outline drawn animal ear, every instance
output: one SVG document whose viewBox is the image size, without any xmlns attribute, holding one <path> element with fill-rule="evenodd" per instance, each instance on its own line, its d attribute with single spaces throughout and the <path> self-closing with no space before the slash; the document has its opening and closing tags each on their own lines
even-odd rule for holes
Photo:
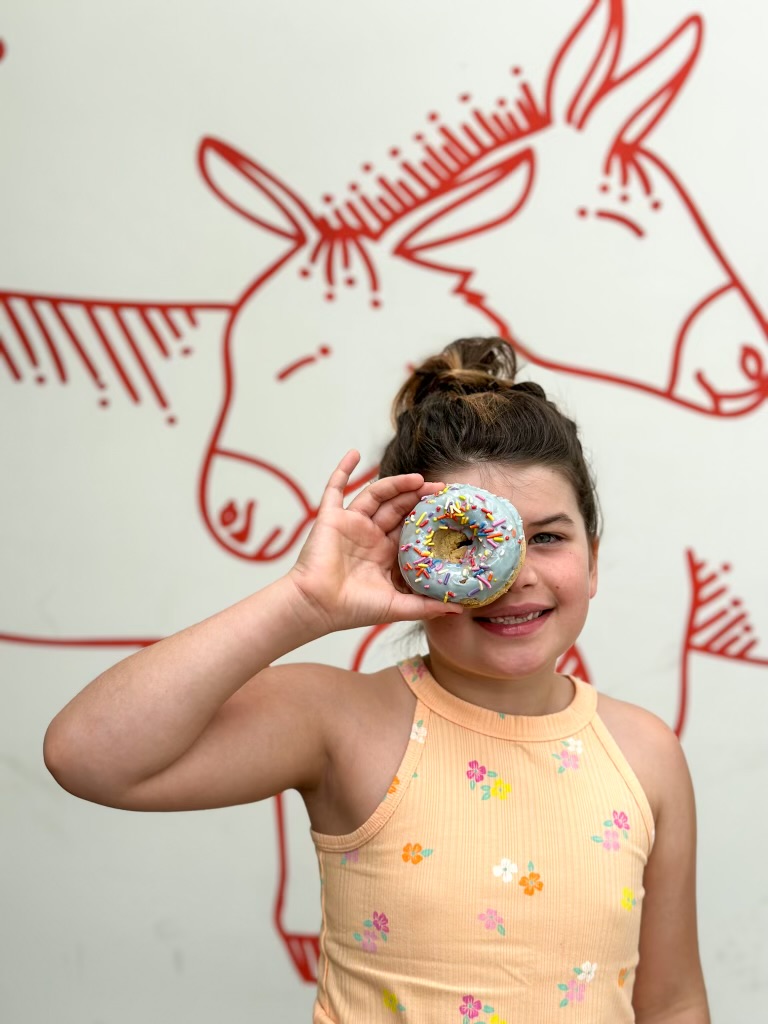
<svg viewBox="0 0 768 1024">
<path fill-rule="evenodd" d="M 222 141 L 208 137 L 201 141 L 198 151 L 198 165 L 203 178 L 213 191 L 226 205 L 258 226 L 297 245 L 303 245 L 308 237 L 317 231 L 312 213 L 300 197 L 263 166 Z"/>
<path fill-rule="evenodd" d="M 620 54 L 623 32 L 623 0 L 594 0 L 580 20 L 574 27 L 562 45 L 551 64 L 546 87 L 546 112 L 550 123 L 567 123 L 581 129 L 589 112 L 609 85 Z"/>
<path fill-rule="evenodd" d="M 618 142 L 631 146 L 639 145 L 666 114 L 688 78 L 700 51 L 702 39 L 702 22 L 699 16 L 691 16 L 678 26 L 676 30 L 653 51 L 614 81 L 587 113 L 588 128 L 611 138 L 610 152 Z"/>
<path fill-rule="evenodd" d="M 551 66 L 546 89 L 546 109 L 550 122 L 570 124 L 576 128 L 605 133 L 609 153 L 619 141 L 629 145 L 638 145 L 659 121 L 673 102 L 694 66 L 701 46 L 702 24 L 699 16 L 690 17 L 643 59 L 618 77 L 615 73 L 622 47 L 624 22 L 623 8 L 624 0 L 595 0 L 561 46 Z"/>
<path fill-rule="evenodd" d="M 534 158 L 531 149 L 525 149 L 503 159 L 497 158 L 492 165 L 479 170 L 475 167 L 465 177 L 461 177 L 406 219 L 406 232 L 400 237 L 393 250 L 396 255 L 404 256 L 421 254 L 428 250 L 456 242 L 493 228 L 512 218 L 525 203 L 533 182 Z M 404 223 L 400 220 L 397 226 L 401 231 Z"/>
</svg>

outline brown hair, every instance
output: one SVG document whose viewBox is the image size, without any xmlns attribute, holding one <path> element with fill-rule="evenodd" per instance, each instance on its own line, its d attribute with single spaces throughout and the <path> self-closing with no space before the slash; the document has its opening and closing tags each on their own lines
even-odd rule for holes
<svg viewBox="0 0 768 1024">
<path fill-rule="evenodd" d="M 511 345 L 499 337 L 458 339 L 417 367 L 399 391 L 392 406 L 396 434 L 385 450 L 380 470 L 382 476 L 418 471 L 428 479 L 444 479 L 447 470 L 485 462 L 524 465 L 544 465 L 561 472 L 573 487 L 590 541 L 598 538 L 600 530 L 599 507 L 593 477 L 586 462 L 575 423 L 559 410 L 539 385 L 527 381 L 516 383 L 517 358 Z"/>
</svg>

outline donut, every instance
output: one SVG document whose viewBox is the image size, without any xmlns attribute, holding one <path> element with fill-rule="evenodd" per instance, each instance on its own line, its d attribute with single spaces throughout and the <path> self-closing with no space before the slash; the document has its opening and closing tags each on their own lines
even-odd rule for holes
<svg viewBox="0 0 768 1024">
<path fill-rule="evenodd" d="M 402 576 L 414 592 L 438 600 L 479 607 L 492 602 L 511 587 L 523 564 L 526 550 L 524 527 L 520 514 L 511 502 L 473 485 L 450 484 L 437 494 L 424 497 L 405 519 L 401 532 L 398 561 Z"/>
</svg>

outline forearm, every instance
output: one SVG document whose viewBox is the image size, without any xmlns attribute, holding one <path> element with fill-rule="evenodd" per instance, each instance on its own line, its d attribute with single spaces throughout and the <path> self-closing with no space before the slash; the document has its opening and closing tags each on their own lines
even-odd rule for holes
<svg viewBox="0 0 768 1024">
<path fill-rule="evenodd" d="M 184 754 L 195 742 L 223 704 L 249 680 L 276 659 L 327 632 L 319 619 L 303 602 L 288 576 L 233 606 L 118 663 L 89 684 L 53 719 L 45 739 L 45 758 L 50 770 L 67 789 L 82 776 L 99 780 L 99 785 L 125 789 L 163 770 Z"/>
</svg>

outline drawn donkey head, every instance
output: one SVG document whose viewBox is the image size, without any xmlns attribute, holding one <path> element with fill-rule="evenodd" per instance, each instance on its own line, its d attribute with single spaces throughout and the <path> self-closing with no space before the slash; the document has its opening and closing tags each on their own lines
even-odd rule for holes
<svg viewBox="0 0 768 1024">
<path fill-rule="evenodd" d="M 200 171 L 221 199 L 275 239 L 274 257 L 237 302 L 226 333 L 224 398 L 202 470 L 200 501 L 209 529 L 228 551 L 261 561 L 284 555 L 312 517 L 323 479 L 306 468 L 294 437 L 264 421 L 263 442 L 254 442 L 253 409 L 261 409 L 261 421 L 291 412 L 306 417 L 308 436 L 320 429 L 328 449 L 342 450 L 365 424 L 385 422 L 387 396 L 400 379 L 415 338 L 443 338 L 464 329 L 446 295 L 453 293 L 486 322 L 470 321 L 472 331 L 495 329 L 540 366 L 647 392 L 695 412 L 718 416 L 746 414 L 768 397 L 765 319 L 674 172 L 645 143 L 669 110 L 694 66 L 701 44 L 701 20 L 691 16 L 645 58 L 619 73 L 623 33 L 623 0 L 595 0 L 561 46 L 549 69 L 542 103 L 525 84 L 516 100 L 489 113 L 477 109 L 452 129 L 433 116 L 433 135 L 421 141 L 418 156 L 400 158 L 396 176 L 378 174 L 376 191 L 353 184 L 348 197 L 316 214 L 286 183 L 229 145 L 207 138 L 200 147 Z M 315 303 L 298 299 L 296 271 L 323 290 Z M 430 271 L 408 287 L 407 267 Z M 414 319 L 413 289 L 419 287 L 421 321 Z M 340 300 L 340 290 L 365 281 L 363 298 L 359 287 Z M 386 320 L 367 315 L 385 306 Z M 281 329 L 290 310 L 290 332 Z"/>
<path fill-rule="evenodd" d="M 209 138 L 201 143 L 199 158 L 202 176 L 222 201 L 268 235 L 274 246 L 264 268 L 234 305 L 225 332 L 223 394 L 220 412 L 204 458 L 199 495 L 202 514 L 211 533 L 229 551 L 243 558 L 262 561 L 278 558 L 290 548 L 314 514 L 329 469 L 326 460 L 309 460 L 302 449 L 322 438 L 325 452 L 343 452 L 353 443 L 362 449 L 366 461 L 352 488 L 371 478 L 387 435 L 390 398 L 403 380 L 408 361 L 413 359 L 415 339 L 432 346 L 459 330 L 485 330 L 488 321 L 451 297 L 452 281 L 447 275 L 422 275 L 414 305 L 414 268 L 393 255 L 396 243 L 426 220 L 440 218 L 444 196 L 418 203 L 412 211 L 400 211 L 392 245 L 383 236 L 311 210 L 299 194 L 261 165 L 225 143 Z M 451 190 L 457 202 L 502 177 L 514 191 L 508 198 L 511 209 L 519 203 L 519 183 L 504 164 L 478 173 Z"/>
<path fill-rule="evenodd" d="M 433 162 L 422 161 L 439 180 L 433 189 L 447 197 L 469 177 L 495 167 L 529 178 L 523 201 L 510 218 L 506 195 L 496 195 L 502 175 L 489 178 L 487 189 L 450 203 L 439 219 L 402 238 L 396 254 L 423 267 L 459 274 L 458 290 L 532 361 L 548 368 L 639 389 L 702 413 L 718 416 L 748 413 L 768 397 L 766 318 L 719 246 L 707 224 L 674 171 L 645 145 L 689 77 L 701 47 L 702 23 L 691 16 L 651 52 L 627 70 L 618 72 L 623 33 L 623 0 L 595 0 L 566 39 L 551 64 L 541 106 L 526 87 L 516 108 L 500 107 L 493 118 L 477 110 L 452 132 L 440 125 L 441 143 L 427 146 Z M 401 162 L 402 178 L 366 199 L 372 205 L 406 183 L 412 164 Z"/>
</svg>

